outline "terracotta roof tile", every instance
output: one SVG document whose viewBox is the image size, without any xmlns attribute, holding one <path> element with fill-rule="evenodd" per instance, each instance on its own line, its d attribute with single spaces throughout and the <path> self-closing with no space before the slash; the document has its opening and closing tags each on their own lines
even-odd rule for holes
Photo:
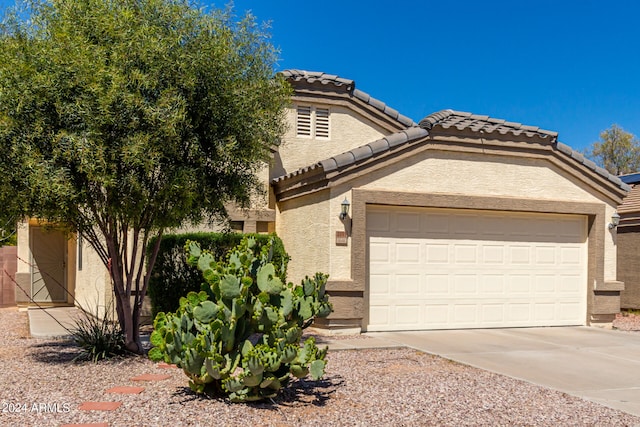
<svg viewBox="0 0 640 427">
<path fill-rule="evenodd" d="M 414 127 L 390 135 L 386 137 L 329 158 L 321 161 L 309 167 L 295 171 L 286 175 L 273 179 L 271 183 L 278 183 L 294 177 L 300 174 L 318 167 L 322 167 L 325 172 L 329 172 L 352 165 L 370 158 L 377 154 L 393 149 L 396 146 L 404 144 L 428 135 L 428 131 L 418 127 Z"/>
<path fill-rule="evenodd" d="M 355 87 L 355 83 L 353 80 L 341 78 L 336 75 L 327 74 L 322 72 L 317 72 L 302 70 L 291 69 L 289 70 L 285 70 L 280 73 L 286 78 L 296 81 L 304 80 L 310 83 L 317 82 L 324 84 L 332 84 L 339 87 L 342 86 Z"/>
<path fill-rule="evenodd" d="M 335 75 L 319 72 L 291 69 L 280 72 L 280 74 L 289 80 L 294 82 L 305 81 L 309 83 L 319 82 L 324 85 L 333 85 L 339 88 L 343 88 L 354 97 L 360 100 L 385 114 L 407 127 L 416 126 L 418 124 L 408 117 L 401 114 L 396 110 L 388 106 L 383 102 L 372 97 L 368 94 L 355 88 L 355 81 L 349 79 L 341 78 Z"/>
<path fill-rule="evenodd" d="M 523 125 L 520 123 L 510 122 L 500 119 L 493 118 L 486 115 L 479 115 L 467 112 L 463 112 L 451 110 L 444 110 L 431 114 L 421 120 L 419 125 L 425 129 L 430 130 L 436 127 L 447 129 L 454 127 L 459 130 L 470 129 L 476 132 L 481 132 L 489 134 L 496 132 L 503 135 L 510 133 L 517 136 L 522 135 L 529 137 L 549 138 L 554 141 L 557 137 L 557 132 L 543 130 L 535 126 Z"/>
<path fill-rule="evenodd" d="M 631 190 L 624 199 L 622 204 L 618 207 L 617 211 L 621 216 L 623 220 L 626 217 L 633 216 L 633 214 L 637 215 L 640 211 L 640 183 L 636 183 L 631 186 Z"/>
<path fill-rule="evenodd" d="M 630 187 L 618 178 L 604 169 L 599 167 L 592 161 L 586 158 L 582 154 L 557 140 L 558 132 L 545 130 L 538 127 L 497 119 L 484 115 L 478 115 L 470 113 L 451 110 L 443 110 L 429 115 L 420 121 L 420 127 L 429 130 L 439 127 L 443 129 L 454 128 L 458 130 L 470 129 L 475 132 L 481 132 L 488 134 L 496 132 L 502 135 L 510 134 L 516 136 L 531 138 L 535 136 L 544 139 L 549 139 L 550 143 L 554 144 L 559 151 L 607 179 L 628 192 Z"/>
</svg>

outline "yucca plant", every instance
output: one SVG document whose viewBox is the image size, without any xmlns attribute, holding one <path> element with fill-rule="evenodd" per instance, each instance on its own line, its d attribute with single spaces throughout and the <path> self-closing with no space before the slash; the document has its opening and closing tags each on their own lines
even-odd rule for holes
<svg viewBox="0 0 640 427">
<path fill-rule="evenodd" d="M 81 308 L 82 313 L 71 330 L 72 336 L 75 342 L 80 348 L 80 354 L 74 358 L 74 361 L 87 360 L 96 363 L 101 360 L 123 355 L 127 353 L 124 339 L 124 335 L 118 323 L 109 319 L 107 315 L 109 306 L 104 316 L 96 316 Z"/>
</svg>

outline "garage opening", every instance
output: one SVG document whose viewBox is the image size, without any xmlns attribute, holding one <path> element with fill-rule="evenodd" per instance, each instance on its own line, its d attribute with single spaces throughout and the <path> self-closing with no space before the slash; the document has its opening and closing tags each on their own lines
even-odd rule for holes
<svg viewBox="0 0 640 427">
<path fill-rule="evenodd" d="M 582 325 L 586 323 L 587 274 L 587 216 L 572 215 L 378 206 L 368 205 L 367 210 L 368 277 L 368 319 L 366 330 L 371 331 Z"/>
</svg>

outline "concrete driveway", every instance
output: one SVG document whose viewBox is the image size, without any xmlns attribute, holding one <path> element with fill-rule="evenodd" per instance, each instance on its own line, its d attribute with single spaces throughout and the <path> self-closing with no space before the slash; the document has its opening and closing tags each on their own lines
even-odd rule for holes
<svg viewBox="0 0 640 427">
<path fill-rule="evenodd" d="M 405 346 L 469 365 L 554 389 L 636 415 L 640 417 L 640 334 L 586 327 L 559 327 L 555 328 L 531 328 L 401 332 L 366 333 L 376 343 L 376 347 Z M 333 342 L 344 348 L 352 344 L 354 349 L 365 347 L 368 340 L 361 339 L 348 342 Z M 335 344 L 329 348 L 337 349 Z"/>
</svg>

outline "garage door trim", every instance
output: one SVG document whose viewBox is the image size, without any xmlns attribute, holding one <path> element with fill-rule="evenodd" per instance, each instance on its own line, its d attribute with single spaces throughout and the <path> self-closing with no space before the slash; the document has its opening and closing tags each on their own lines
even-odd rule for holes
<svg viewBox="0 0 640 427">
<path fill-rule="evenodd" d="M 367 282 L 367 250 L 366 217 L 367 205 L 390 205 L 437 208 L 465 209 L 541 213 L 574 214 L 587 216 L 587 303 L 587 310 L 584 323 L 589 324 L 589 317 L 592 312 L 594 302 L 593 287 L 595 283 L 604 283 L 604 247 L 605 227 L 598 227 L 594 224 L 606 223 L 604 204 L 537 199 L 523 199 L 427 193 L 407 193 L 358 189 L 352 189 L 351 249 L 352 253 L 352 276 L 355 288 L 365 289 L 362 293 L 363 303 L 360 310 L 354 311 L 353 316 L 361 319 L 361 328 L 365 331 L 369 321 L 368 316 L 369 306 Z"/>
</svg>

